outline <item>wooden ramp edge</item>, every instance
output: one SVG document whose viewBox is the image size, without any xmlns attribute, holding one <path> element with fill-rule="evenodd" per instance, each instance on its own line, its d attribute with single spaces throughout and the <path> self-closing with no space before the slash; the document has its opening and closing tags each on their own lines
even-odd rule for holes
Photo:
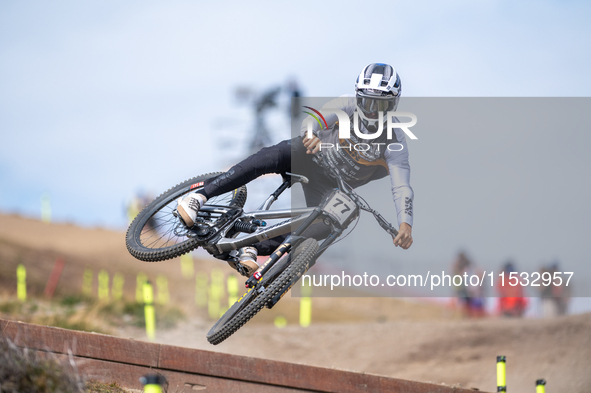
<svg viewBox="0 0 591 393">
<path fill-rule="evenodd" d="M 290 363 L 145 342 L 99 334 L 74 331 L 0 319 L 0 335 L 9 339 L 20 347 L 27 348 L 40 352 L 49 352 L 60 358 L 68 357 L 74 361 L 78 370 L 88 378 L 106 382 L 117 381 L 121 386 L 131 389 L 143 389 L 138 378 L 149 373 L 163 374 L 169 382 L 168 392 L 175 393 L 199 391 L 218 392 L 264 393 L 271 392 L 378 392 L 413 393 L 466 393 L 475 391 L 441 385 L 410 381 L 369 374 L 352 372 Z"/>
</svg>

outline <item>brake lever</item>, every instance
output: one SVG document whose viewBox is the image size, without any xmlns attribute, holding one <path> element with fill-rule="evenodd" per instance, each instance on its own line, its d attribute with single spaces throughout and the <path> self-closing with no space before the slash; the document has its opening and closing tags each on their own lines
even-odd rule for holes
<svg viewBox="0 0 591 393">
<path fill-rule="evenodd" d="M 302 175 L 299 175 L 288 172 L 285 174 L 290 176 L 292 181 L 295 182 L 299 182 L 304 184 L 308 184 L 309 180 L 308 178 Z"/>
</svg>

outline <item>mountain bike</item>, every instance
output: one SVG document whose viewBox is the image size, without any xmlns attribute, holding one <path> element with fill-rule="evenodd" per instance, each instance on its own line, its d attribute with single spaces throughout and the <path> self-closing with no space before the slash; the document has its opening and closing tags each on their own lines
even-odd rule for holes
<svg viewBox="0 0 591 393">
<path fill-rule="evenodd" d="M 215 177 L 221 173 L 210 173 L 183 182 L 163 193 L 147 206 L 131 223 L 126 235 L 126 242 L 129 252 L 139 260 L 150 262 L 161 261 L 177 257 L 200 246 L 215 257 L 235 264 L 238 271 L 246 276 L 247 269 L 239 263 L 237 252 L 240 248 L 281 235 L 287 235 L 284 241 L 246 281 L 247 290 L 214 325 L 207 335 L 207 340 L 214 345 L 221 343 L 240 328 L 264 307 L 272 308 L 316 261 L 343 233 L 359 216 L 361 209 L 373 214 L 380 226 L 394 238 L 399 232 L 389 223 L 346 183 L 336 169 L 328 166 L 319 154 L 315 159 L 336 182 L 338 186 L 316 207 L 269 210 L 282 193 L 296 183 L 308 183 L 307 177 L 291 173 L 282 173 L 283 182 L 256 210 L 247 212 L 243 210 L 247 195 L 246 186 L 242 186 L 228 193 L 209 199 L 199 212 L 195 225 L 188 229 L 181 221 L 176 208 L 178 198 L 203 187 L 204 182 Z M 330 228 L 330 234 L 320 241 L 303 236 L 306 229 L 318 222 L 322 222 Z M 287 219 L 277 224 L 268 227 L 265 220 Z"/>
</svg>

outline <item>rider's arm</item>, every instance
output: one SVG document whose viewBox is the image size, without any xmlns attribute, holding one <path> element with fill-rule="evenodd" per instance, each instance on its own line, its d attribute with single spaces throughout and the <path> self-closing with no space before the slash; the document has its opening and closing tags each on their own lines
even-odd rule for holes
<svg viewBox="0 0 591 393">
<path fill-rule="evenodd" d="M 307 138 L 308 122 L 311 122 L 313 134 L 318 136 L 321 130 L 326 130 L 326 125 L 319 125 L 324 123 L 320 123 L 310 116 L 308 116 L 302 121 L 302 125 L 300 130 L 300 134 L 303 138 Z M 324 116 L 324 121 L 325 119 L 328 125 L 328 129 L 331 129 L 338 120 L 337 114 L 332 113 Z"/>
<path fill-rule="evenodd" d="M 397 217 L 399 225 L 399 233 L 393 241 L 395 245 L 407 249 L 412 245 L 413 241 L 412 235 L 413 215 L 413 200 L 414 194 L 410 182 L 410 166 L 408 160 L 408 153 L 404 135 L 398 138 L 403 149 L 397 152 L 389 151 L 385 152 L 385 157 L 389 170 L 393 197 L 397 213 Z"/>
<path fill-rule="evenodd" d="M 413 225 L 413 205 L 414 193 L 410 183 L 410 170 L 408 150 L 405 138 L 403 133 L 400 129 L 395 129 L 396 135 L 402 149 L 399 151 L 386 151 L 384 157 L 388 166 L 392 193 L 397 213 L 398 224 L 406 223 L 411 226 Z"/>
<path fill-rule="evenodd" d="M 320 150 L 320 144 L 326 142 L 330 142 L 334 143 L 335 135 L 335 124 L 339 121 L 337 114 L 331 109 L 337 109 L 351 116 L 355 109 L 355 101 L 354 96 L 344 95 L 328 102 L 322 106 L 321 113 L 323 113 L 324 119 L 320 119 L 315 113 L 316 119 L 311 116 L 306 117 L 303 121 L 300 131 L 300 135 L 303 139 L 304 146 L 308 149 L 308 154 L 315 153 Z M 309 139 L 307 133 L 309 124 L 311 125 L 312 131 L 316 137 Z M 308 108 L 309 113 L 314 112 Z"/>
</svg>

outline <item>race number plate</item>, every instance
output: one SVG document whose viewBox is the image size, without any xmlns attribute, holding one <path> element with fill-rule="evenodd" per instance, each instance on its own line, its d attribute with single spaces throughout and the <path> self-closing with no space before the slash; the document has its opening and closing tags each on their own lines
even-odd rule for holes
<svg viewBox="0 0 591 393">
<path fill-rule="evenodd" d="M 323 210 L 338 221 L 340 225 L 344 225 L 348 218 L 356 212 L 357 208 L 356 204 L 346 195 L 337 189 L 336 191 L 325 204 Z"/>
</svg>

